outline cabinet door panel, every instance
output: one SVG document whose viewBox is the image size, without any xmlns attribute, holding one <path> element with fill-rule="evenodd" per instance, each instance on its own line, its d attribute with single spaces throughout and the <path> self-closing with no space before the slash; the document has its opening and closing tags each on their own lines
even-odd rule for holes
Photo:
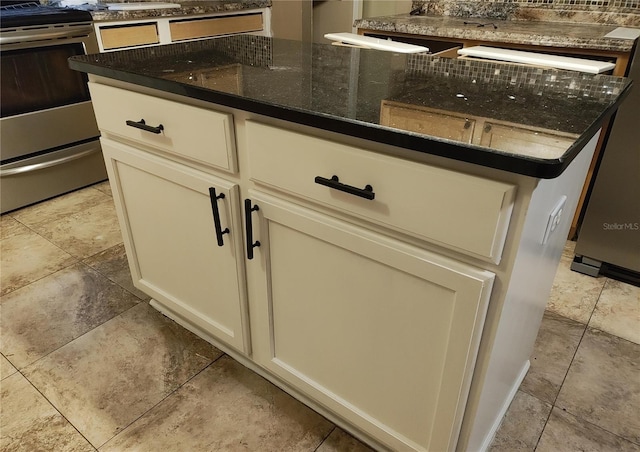
<svg viewBox="0 0 640 452">
<path fill-rule="evenodd" d="M 248 343 L 243 334 L 246 313 L 244 307 L 245 299 L 241 283 L 242 268 L 238 261 L 238 256 L 242 257 L 236 235 L 241 233 L 234 219 L 239 213 L 238 187 L 232 183 L 129 149 L 124 145 L 103 139 L 102 144 L 130 262 L 134 283 L 168 309 L 215 337 L 242 351 L 247 351 Z M 214 187 L 217 193 L 226 196 L 218 200 L 222 229 L 228 227 L 231 232 L 223 235 L 224 245 L 220 247 L 217 243 L 209 187 Z"/>
<path fill-rule="evenodd" d="M 395 240 L 262 194 L 252 193 L 252 200 L 261 208 L 255 216 L 261 220 L 255 232 L 261 243 L 258 253 L 265 269 L 262 298 L 253 301 L 256 342 L 255 357 L 259 363 L 374 437 L 396 450 L 453 450 L 461 421 L 487 303 L 494 275 L 433 254 Z"/>
</svg>

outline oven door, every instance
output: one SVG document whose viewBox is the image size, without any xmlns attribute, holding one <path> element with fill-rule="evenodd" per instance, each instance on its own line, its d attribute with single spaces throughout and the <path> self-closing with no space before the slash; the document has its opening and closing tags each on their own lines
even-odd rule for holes
<svg viewBox="0 0 640 452">
<path fill-rule="evenodd" d="M 91 23 L 83 26 L 61 27 L 53 30 L 22 30 L 12 35 L 3 32 L 0 38 L 0 68 L 1 72 L 0 85 L 0 125 L 2 132 L 0 139 L 0 159 L 3 163 L 97 137 L 99 133 L 93 112 L 85 74 L 71 70 L 68 66 L 68 57 L 85 54 L 97 48 Z"/>
</svg>

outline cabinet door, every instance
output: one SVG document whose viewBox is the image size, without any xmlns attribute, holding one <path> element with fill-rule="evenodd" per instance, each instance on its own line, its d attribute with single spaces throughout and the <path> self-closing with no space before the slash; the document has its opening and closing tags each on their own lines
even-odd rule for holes
<svg viewBox="0 0 640 452">
<path fill-rule="evenodd" d="M 260 364 L 324 406 L 393 450 L 443 451 L 455 448 L 494 275 L 359 227 L 258 192 L 250 191 L 252 202 L 260 209 L 252 212 L 254 240 L 261 242 L 248 266 L 255 359 Z"/>
<path fill-rule="evenodd" d="M 133 278 L 135 285 L 173 313 L 207 333 L 237 349 L 248 353 L 248 336 L 244 334 L 246 322 L 246 301 L 243 270 L 238 186 L 230 182 L 145 153 L 107 139 L 102 139 L 102 145 Z M 214 188 L 216 195 L 225 197 L 217 200 L 221 229 L 229 228 L 230 232 L 222 235 L 223 245 L 219 246 L 216 233 L 210 188 Z"/>
</svg>

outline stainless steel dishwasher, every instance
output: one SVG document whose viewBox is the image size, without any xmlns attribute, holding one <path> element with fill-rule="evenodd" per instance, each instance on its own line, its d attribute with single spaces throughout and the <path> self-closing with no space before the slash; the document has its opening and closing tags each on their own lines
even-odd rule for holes
<svg viewBox="0 0 640 452">
<path fill-rule="evenodd" d="M 634 85 L 628 97 L 622 104 L 616 115 L 603 155 L 576 244 L 574 261 L 571 266 L 573 270 L 593 276 L 602 274 L 640 286 L 640 49 L 637 44 L 628 76 L 633 80 Z"/>
</svg>

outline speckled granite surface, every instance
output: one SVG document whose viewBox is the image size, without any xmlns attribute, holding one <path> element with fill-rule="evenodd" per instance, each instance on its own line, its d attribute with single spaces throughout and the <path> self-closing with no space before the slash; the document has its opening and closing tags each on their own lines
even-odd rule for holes
<svg viewBox="0 0 640 452">
<path fill-rule="evenodd" d="M 71 68 L 78 70 L 317 128 L 400 147 L 417 152 L 432 154 L 537 177 L 553 178 L 560 174 L 596 132 L 605 118 L 613 112 L 631 84 L 628 79 L 617 77 L 468 60 L 439 58 L 424 54 L 411 55 L 243 35 L 215 39 L 70 58 Z M 398 102 L 418 116 L 427 110 L 438 110 L 479 121 L 488 119 L 508 122 L 516 134 L 522 133 L 525 141 L 535 134 L 534 129 L 569 137 L 569 144 L 549 154 L 545 148 L 539 155 L 522 148 L 520 144 L 498 149 L 458 140 L 455 136 L 434 136 L 380 124 L 382 101 Z M 233 75 L 233 83 L 229 83 L 230 70 Z M 422 121 L 430 122 L 428 114 Z"/>
<path fill-rule="evenodd" d="M 635 0 L 489 0 L 413 0 L 411 10 L 419 10 L 427 15 L 448 16 L 466 18 L 478 18 L 520 20 L 532 20 L 550 22 L 599 24 L 612 24 L 633 27 L 640 27 L 640 2 Z"/>
<path fill-rule="evenodd" d="M 238 11 L 268 7 L 272 4 L 272 0 L 200 0 L 178 1 L 167 0 L 168 3 L 176 3 L 180 4 L 180 8 L 155 9 L 124 11 L 98 10 L 91 11 L 94 21 L 106 21 L 135 20 L 153 17 L 181 16 Z M 109 0 L 99 3 L 121 3 L 116 0 Z"/>
<path fill-rule="evenodd" d="M 404 15 L 378 17 L 356 21 L 357 28 L 379 30 L 392 32 L 470 40 L 476 40 L 517 44 L 530 44 L 543 46 L 627 52 L 633 48 L 634 40 L 605 38 L 606 34 L 615 29 L 616 25 L 579 24 L 573 23 L 484 19 L 474 19 L 446 16 Z M 487 25 L 478 28 L 478 23 Z"/>
</svg>

